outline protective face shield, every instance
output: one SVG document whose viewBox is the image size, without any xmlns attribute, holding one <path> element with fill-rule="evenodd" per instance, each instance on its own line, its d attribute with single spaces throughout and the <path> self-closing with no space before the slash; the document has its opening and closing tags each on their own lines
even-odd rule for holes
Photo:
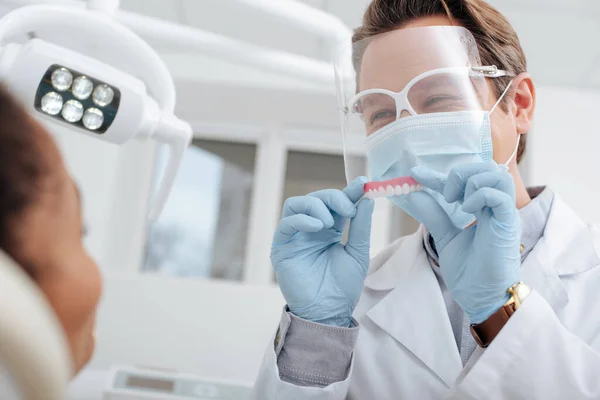
<svg viewBox="0 0 600 400">
<path fill-rule="evenodd" d="M 132 139 L 155 140 L 169 146 L 170 156 L 151 206 L 149 219 L 156 219 L 164 207 L 186 149 L 191 141 L 192 130 L 189 124 L 174 116 L 175 92 L 173 80 L 167 68 L 155 51 L 142 39 L 106 14 L 89 10 L 60 6 L 34 5 L 19 8 L 5 15 L 0 21 L 0 78 L 29 110 L 31 115 L 46 123 L 57 124 L 59 128 L 72 130 L 76 134 L 82 134 L 115 144 L 124 144 Z M 32 39 L 24 43 L 7 43 L 10 38 L 39 31 L 52 32 L 77 33 L 76 42 L 82 47 L 81 52 L 39 39 Z M 81 54 L 87 49 L 117 56 L 121 70 L 103 61 Z"/>
<path fill-rule="evenodd" d="M 490 103 L 490 90 L 485 79 L 507 76 L 506 72 L 491 66 L 482 66 L 475 40 L 468 30 L 453 25 L 402 29 L 367 38 L 341 50 L 335 60 L 336 80 L 341 117 L 346 175 L 348 182 L 364 174 L 371 180 L 365 187 L 366 195 L 373 198 L 386 197 L 412 215 L 411 207 L 406 196 L 410 192 L 423 189 L 409 174 L 414 166 L 425 166 L 446 175 L 456 165 L 472 162 L 492 160 L 492 145 L 489 115 L 496 105 Z M 474 216 L 463 213 L 458 204 L 447 204 L 439 193 L 424 189 L 430 193 L 446 211 L 458 227 L 465 227 L 474 221 Z M 365 171 L 362 157 L 366 157 L 367 170 Z"/>
</svg>

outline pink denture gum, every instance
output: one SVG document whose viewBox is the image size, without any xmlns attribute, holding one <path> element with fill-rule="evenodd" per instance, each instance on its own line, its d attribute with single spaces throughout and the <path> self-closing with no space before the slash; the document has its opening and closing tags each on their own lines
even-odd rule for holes
<svg viewBox="0 0 600 400">
<path fill-rule="evenodd" d="M 411 177 L 400 177 L 394 179 L 377 182 L 367 182 L 364 186 L 365 197 L 372 199 L 386 197 L 404 195 L 417 191 L 421 191 L 423 187 L 415 180 Z"/>
</svg>

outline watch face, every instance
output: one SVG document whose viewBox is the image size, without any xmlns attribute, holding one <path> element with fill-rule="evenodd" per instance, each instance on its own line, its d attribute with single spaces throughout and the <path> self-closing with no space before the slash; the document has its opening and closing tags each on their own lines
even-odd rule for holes
<svg viewBox="0 0 600 400">
<path fill-rule="evenodd" d="M 530 289 L 527 285 L 520 283 L 522 284 L 517 285 L 514 292 L 515 296 L 516 296 L 522 301 L 527 297 L 528 297 L 531 292 L 531 287 Z"/>
</svg>

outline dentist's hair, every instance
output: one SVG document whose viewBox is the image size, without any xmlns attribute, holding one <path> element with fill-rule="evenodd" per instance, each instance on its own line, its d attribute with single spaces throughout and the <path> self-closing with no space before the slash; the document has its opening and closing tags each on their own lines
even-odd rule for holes
<svg viewBox="0 0 600 400">
<path fill-rule="evenodd" d="M 373 36 L 400 28 L 404 25 L 413 20 L 425 17 L 441 15 L 448 17 L 471 32 L 477 43 L 480 56 L 483 65 L 495 65 L 516 75 L 527 71 L 527 62 L 517 34 L 506 18 L 484 0 L 373 0 L 368 7 L 363 18 L 363 25 L 355 30 L 353 44 Z M 509 77 L 491 79 L 497 99 L 506 88 L 510 81 Z M 527 135 L 520 135 L 520 141 L 517 156 L 517 162 L 521 160 L 525 152 Z M 499 106 L 506 112 L 506 96 Z"/>
<path fill-rule="evenodd" d="M 25 211 L 37 200 L 46 175 L 49 170 L 47 160 L 44 156 L 43 145 L 48 141 L 39 133 L 39 129 L 24 109 L 5 88 L 0 85 L 0 248 L 14 258 L 18 242 L 26 239 L 18 237 L 20 230 L 18 225 Z M 31 274 L 32 270 L 26 271 Z M 27 266 L 22 266 L 27 270 Z"/>
</svg>

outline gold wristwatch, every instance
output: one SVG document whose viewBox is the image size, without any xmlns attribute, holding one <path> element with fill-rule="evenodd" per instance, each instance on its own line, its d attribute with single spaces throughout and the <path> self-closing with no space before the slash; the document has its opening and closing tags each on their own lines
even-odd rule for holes
<svg viewBox="0 0 600 400">
<path fill-rule="evenodd" d="M 521 282 L 520 282 L 510 287 L 507 291 L 512 296 L 500 309 L 493 314 L 485 321 L 479 324 L 472 324 L 470 329 L 473 336 L 478 345 L 484 348 L 488 347 L 489 345 L 498 334 L 511 317 L 521 305 L 524 300 L 528 297 L 531 292 L 531 288 Z"/>
</svg>

